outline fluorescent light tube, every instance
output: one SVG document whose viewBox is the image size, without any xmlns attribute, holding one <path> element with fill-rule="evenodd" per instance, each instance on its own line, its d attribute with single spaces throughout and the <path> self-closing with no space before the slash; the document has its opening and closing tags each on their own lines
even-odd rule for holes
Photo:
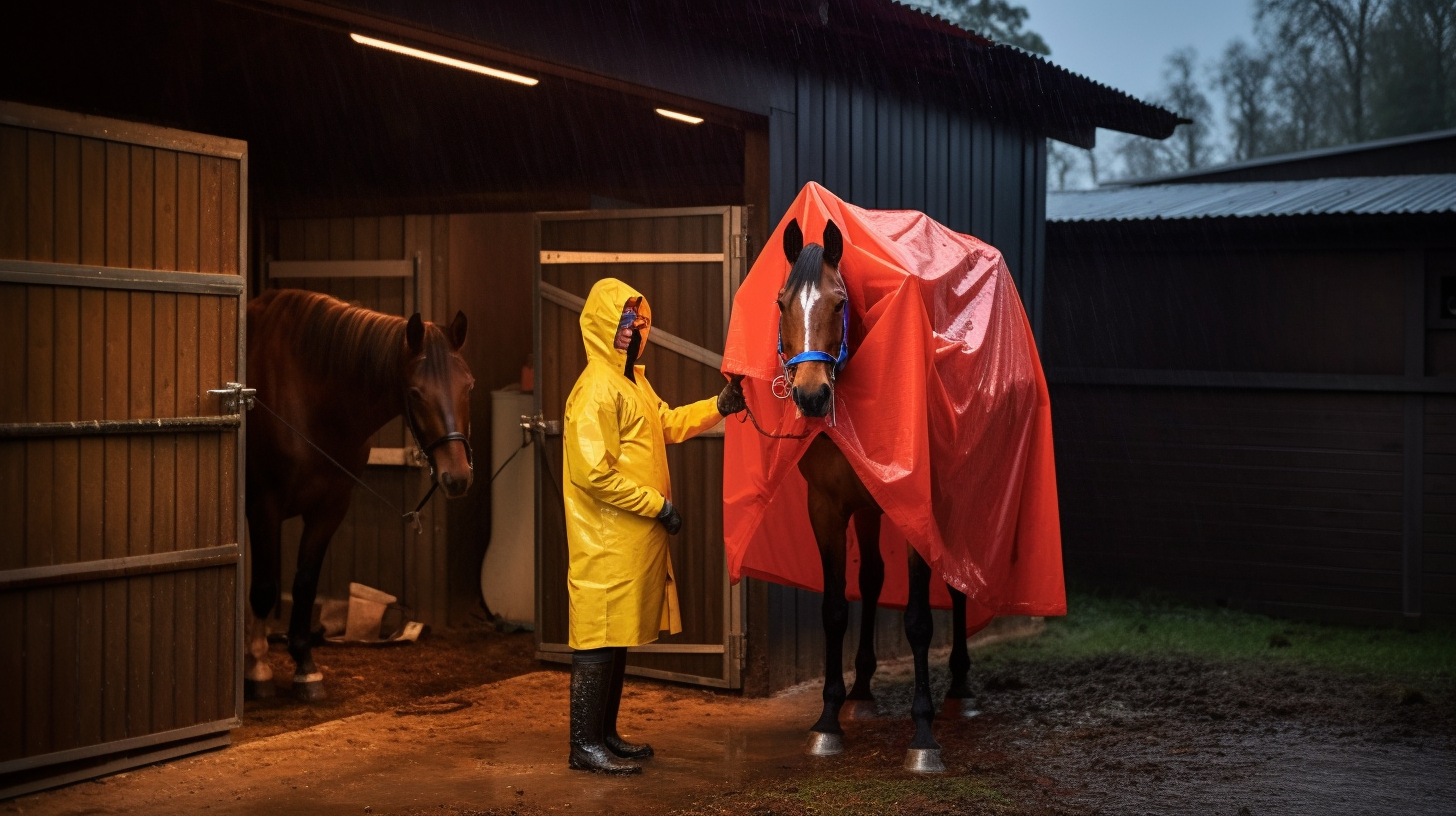
<svg viewBox="0 0 1456 816">
<path fill-rule="evenodd" d="M 540 81 L 537 79 L 425 51 L 368 37 L 357 33 L 350 33 L 351 39 L 357 43 L 453 67 L 528 86 L 534 86 Z"/>
<path fill-rule="evenodd" d="M 656 108 L 655 111 L 660 115 L 667 118 L 695 125 L 704 122 L 703 118 L 690 115 L 662 108 Z"/>
</svg>

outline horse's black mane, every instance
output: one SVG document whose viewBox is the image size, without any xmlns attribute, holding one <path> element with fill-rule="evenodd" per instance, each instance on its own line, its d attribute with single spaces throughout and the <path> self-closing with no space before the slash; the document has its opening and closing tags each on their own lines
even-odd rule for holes
<svg viewBox="0 0 1456 816">
<path fill-rule="evenodd" d="M 806 287 L 817 287 L 822 279 L 824 246 L 812 243 L 803 247 L 791 270 L 785 285 L 785 293 L 791 295 Z"/>
</svg>

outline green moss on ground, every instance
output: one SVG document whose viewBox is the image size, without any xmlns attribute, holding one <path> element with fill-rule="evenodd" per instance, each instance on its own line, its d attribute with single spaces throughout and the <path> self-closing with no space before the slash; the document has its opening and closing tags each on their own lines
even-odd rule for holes
<svg viewBox="0 0 1456 816">
<path fill-rule="evenodd" d="M 1223 661 L 1252 661 L 1293 664 L 1311 668 L 1361 674 L 1388 681 L 1433 681 L 1442 685 L 1456 684 L 1456 630 L 1432 629 L 1417 631 L 1288 621 L 1248 612 L 1210 606 L 1196 606 L 1154 596 L 1131 598 L 1075 590 L 1068 595 L 1068 616 L 1048 619 L 1046 632 L 1038 637 L 988 646 L 978 662 L 989 668 L 1011 662 L 1030 660 L 1064 660 L 1115 654 L 1167 656 L 1180 655 Z"/>
</svg>

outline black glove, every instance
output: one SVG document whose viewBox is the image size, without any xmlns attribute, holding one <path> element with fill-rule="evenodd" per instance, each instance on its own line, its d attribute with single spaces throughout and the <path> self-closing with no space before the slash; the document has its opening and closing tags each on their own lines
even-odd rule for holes
<svg viewBox="0 0 1456 816">
<path fill-rule="evenodd" d="M 746 403 L 740 379 L 736 378 L 728 383 L 717 397 L 717 408 L 721 415 L 728 416 L 745 410 Z"/>
<path fill-rule="evenodd" d="M 665 499 L 662 509 L 656 518 L 663 524 L 669 535 L 676 535 L 681 529 L 683 522 L 682 517 L 670 501 Z"/>
</svg>

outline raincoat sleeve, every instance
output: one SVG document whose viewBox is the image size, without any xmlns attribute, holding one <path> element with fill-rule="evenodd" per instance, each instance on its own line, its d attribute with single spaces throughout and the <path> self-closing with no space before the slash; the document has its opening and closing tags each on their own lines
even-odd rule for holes
<svg viewBox="0 0 1456 816">
<path fill-rule="evenodd" d="M 666 403 L 659 400 L 658 409 L 665 441 L 670 444 L 680 443 L 716 426 L 723 418 L 718 410 L 716 396 L 675 408 L 670 408 Z"/>
<path fill-rule="evenodd" d="M 650 486 L 638 484 L 619 472 L 616 465 L 621 449 L 620 427 L 615 397 L 598 390 L 575 412 L 566 426 L 565 442 L 566 470 L 571 483 L 592 497 L 625 511 L 647 517 L 654 517 L 661 512 L 665 499 L 660 491 Z"/>
</svg>

